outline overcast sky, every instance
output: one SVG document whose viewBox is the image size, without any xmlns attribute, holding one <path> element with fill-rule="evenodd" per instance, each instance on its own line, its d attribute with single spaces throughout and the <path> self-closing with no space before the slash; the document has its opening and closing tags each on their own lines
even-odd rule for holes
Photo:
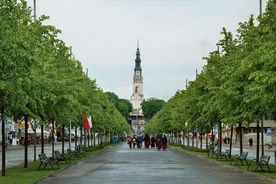
<svg viewBox="0 0 276 184">
<path fill-rule="evenodd" d="M 138 38 L 141 53 L 144 88 L 144 95 L 146 99 L 153 97 L 166 100 L 170 99 L 177 91 L 185 88 L 186 80 L 190 81 L 195 79 L 196 71 L 200 72 L 206 63 L 202 58 L 206 56 L 212 51 L 216 50 L 216 43 L 223 38 L 220 33 L 223 27 L 230 31 L 235 35 L 239 22 L 248 21 L 251 14 L 256 18 L 260 13 L 260 0 L 36 0 L 37 16 L 44 15 L 50 16 L 50 20 L 46 21 L 45 24 L 49 24 L 54 26 L 62 31 L 62 34 L 58 36 L 65 42 L 67 46 L 72 46 L 75 58 L 81 61 L 84 71 L 88 70 L 88 76 L 92 79 L 96 79 L 97 85 L 105 91 L 111 91 L 118 95 L 120 98 L 129 99 L 132 94 L 132 86 L 137 45 Z M 34 0 L 27 0 L 29 6 L 33 7 Z M 264 12 L 267 0 L 263 0 L 263 10 Z"/>
</svg>

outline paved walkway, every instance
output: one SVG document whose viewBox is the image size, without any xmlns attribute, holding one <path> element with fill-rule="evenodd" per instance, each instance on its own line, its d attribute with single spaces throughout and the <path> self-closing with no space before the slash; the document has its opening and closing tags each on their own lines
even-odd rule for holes
<svg viewBox="0 0 276 184">
<path fill-rule="evenodd" d="M 276 183 L 276 181 L 272 181 L 261 177 L 249 172 L 239 170 L 229 165 L 224 165 L 211 159 L 202 158 L 174 149 L 170 148 L 166 151 L 159 151 L 155 149 L 131 149 L 123 142 L 114 147 L 97 154 L 59 171 L 35 183 L 38 184 L 64 184 L 76 184 L 98 183 L 105 184 L 122 184 L 126 183 L 137 184 L 168 184 L 166 183 L 179 184 L 187 183 L 192 184 L 209 183 L 216 184 L 249 184 L 267 184 Z"/>
<path fill-rule="evenodd" d="M 9 145 L 7 150 L 6 159 L 6 167 L 8 168 L 14 166 L 19 165 L 24 163 L 24 146 L 20 145 L 12 146 L 14 145 Z M 271 149 L 267 149 L 269 148 L 265 145 L 265 155 L 271 156 L 270 162 L 268 163 L 272 164 L 276 164 L 275 159 L 275 155 L 274 150 L 276 150 L 275 146 Z M 249 152 L 248 157 L 251 158 L 255 158 L 256 156 L 256 148 L 254 144 L 252 148 L 247 145 L 243 145 L 243 150 Z M 28 147 L 28 159 L 30 162 L 34 160 L 34 145 L 32 145 Z M 44 153 L 45 151 L 46 155 L 51 155 L 52 153 L 52 145 L 50 144 L 45 144 Z M 239 154 L 239 144 L 233 144 L 232 153 L 232 155 L 237 154 Z M 60 150 L 61 152 L 61 142 L 57 142 L 55 146 L 55 150 Z M 36 148 L 37 153 L 37 157 L 36 157 L 38 160 L 38 155 L 41 151 L 41 145 L 37 145 L 37 150 Z M 223 150 L 229 148 L 229 144 L 222 144 Z M 65 150 L 70 147 L 69 146 L 69 142 L 65 142 Z M 75 144 L 73 141 L 71 144 L 71 148 L 75 148 Z M 2 152 L 2 144 L 0 147 L 0 152 Z M 0 154 L 0 158 L 2 161 L 2 154 Z M 205 144 L 203 144 L 203 147 L 205 147 Z M 261 154 L 261 149 L 260 151 L 260 156 Z"/>
</svg>

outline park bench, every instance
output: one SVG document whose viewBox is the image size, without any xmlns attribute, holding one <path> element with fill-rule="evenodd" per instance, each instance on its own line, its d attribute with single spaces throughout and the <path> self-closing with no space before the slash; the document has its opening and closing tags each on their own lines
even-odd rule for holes
<svg viewBox="0 0 276 184">
<path fill-rule="evenodd" d="M 218 154 L 219 150 L 218 152 L 218 148 L 219 147 L 215 148 L 214 144 L 210 144 L 209 147 L 208 154 L 208 158 L 212 158 L 213 156 Z"/>
<path fill-rule="evenodd" d="M 80 144 L 77 148 L 77 151 L 80 156 L 86 156 L 86 151 L 84 150 L 84 146 Z"/>
<path fill-rule="evenodd" d="M 227 161 L 229 157 L 230 160 L 230 149 L 226 149 L 225 152 L 219 152 L 219 150 L 216 154 L 216 159 L 220 158 L 221 161 L 223 157 L 224 158 L 225 158 Z"/>
<path fill-rule="evenodd" d="M 252 164 L 254 162 L 256 163 L 256 167 L 254 171 L 255 171 L 255 173 L 260 165 L 261 170 L 264 171 L 263 167 L 267 167 L 270 173 L 271 172 L 272 172 L 268 164 L 270 159 L 270 156 L 266 156 L 262 155 L 259 160 L 259 162 L 257 162 L 257 159 L 252 159 L 248 165 L 247 170 L 249 169 L 249 168 Z"/>
<path fill-rule="evenodd" d="M 53 158 L 49 158 L 45 155 L 47 154 L 42 153 L 44 154 L 39 154 L 40 165 L 39 166 L 38 170 L 40 170 L 40 168 L 43 164 L 44 166 L 44 170 L 48 164 L 50 165 L 52 169 L 54 169 L 53 165 L 56 164 L 58 168 L 60 168 L 58 164 L 58 160 L 57 160 Z"/>
<path fill-rule="evenodd" d="M 65 154 L 62 154 L 58 151 L 54 151 L 55 159 L 57 159 L 60 163 L 60 161 L 64 161 L 68 164 L 69 163 L 71 163 L 70 158 L 70 156 Z"/>
<path fill-rule="evenodd" d="M 246 165 L 248 165 L 247 158 L 248 152 L 244 152 L 239 155 L 236 155 L 232 156 L 231 160 L 230 161 L 230 166 L 234 160 L 236 160 L 235 162 L 235 166 L 239 160 L 243 166 L 243 161 L 245 161 Z"/>
<path fill-rule="evenodd" d="M 74 157 L 78 159 L 80 158 L 80 156 L 77 150 L 74 151 L 70 149 L 67 149 L 67 153 L 69 157 L 70 161 L 72 157 Z"/>
</svg>

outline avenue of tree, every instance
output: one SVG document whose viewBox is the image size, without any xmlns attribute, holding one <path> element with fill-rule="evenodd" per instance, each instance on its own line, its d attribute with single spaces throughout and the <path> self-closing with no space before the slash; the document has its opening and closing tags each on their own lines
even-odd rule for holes
<svg viewBox="0 0 276 184">
<path fill-rule="evenodd" d="M 12 117 L 16 120 L 25 119 L 25 135 L 27 135 L 28 121 L 30 117 L 40 124 L 43 133 L 43 127 L 52 124 L 63 129 L 70 124 L 74 127 L 83 127 L 81 115 L 92 116 L 93 131 L 97 132 L 104 131 L 121 134 L 130 130 L 126 119 L 132 108 L 128 100 L 120 99 L 113 93 L 108 92 L 104 93 L 97 85 L 95 81 L 88 78 L 84 72 L 80 62 L 73 55 L 63 41 L 57 37 L 62 32 L 53 26 L 43 24 L 49 17 L 43 15 L 35 20 L 25 0 L 9 0 L 0 2 L 0 73 L 0 112 L 2 123 L 2 142 L 5 142 L 4 129 L 4 120 L 8 117 Z M 142 108 L 147 122 L 145 132 L 154 133 L 189 132 L 195 128 L 204 133 L 210 132 L 213 127 L 227 125 L 231 127 L 238 124 L 239 126 L 255 122 L 259 125 L 264 116 L 269 117 L 275 117 L 276 107 L 276 10 L 275 0 L 268 0 L 266 11 L 259 16 L 256 21 L 252 15 L 248 21 L 240 23 L 235 37 L 223 27 L 221 34 L 224 38 L 217 42 L 219 49 L 211 52 L 204 58 L 207 62 L 201 73 L 197 75 L 195 80 L 189 82 L 185 89 L 177 91 L 175 95 L 167 102 L 153 98 L 142 103 Z M 5 176 L 5 145 L 2 143 L 2 176 Z M 28 167 L 27 162 L 27 136 L 25 136 L 25 150 L 24 167 Z M 41 151 L 43 154 L 43 139 L 42 141 Z M 258 146 L 256 159 L 259 157 Z"/>
<path fill-rule="evenodd" d="M 16 120 L 24 119 L 25 123 L 25 135 L 27 135 L 28 121 L 31 118 L 40 123 L 43 133 L 43 127 L 51 123 L 58 127 L 68 126 L 71 122 L 72 127 L 83 127 L 81 115 L 91 116 L 93 124 L 93 131 L 109 131 L 120 134 L 129 131 L 130 127 L 126 120 L 125 115 L 120 113 L 112 102 L 109 101 L 106 94 L 97 86 L 94 80 L 90 80 L 83 71 L 81 64 L 70 52 L 70 48 L 66 46 L 64 42 L 58 38 L 58 34 L 62 32 L 53 26 L 43 24 L 49 18 L 44 15 L 34 20 L 31 9 L 24 0 L 9 0 L 5 1 L 0 1 L 0 61 L 1 59 L 0 68 L 1 72 L 0 77 L 0 105 L 2 125 L 2 175 L 5 175 L 5 145 L 4 120 L 8 117 L 12 117 Z M 24 167 L 27 167 L 27 136 L 25 136 L 25 159 Z"/>
<path fill-rule="evenodd" d="M 239 23 L 239 27 L 235 39 L 232 33 L 223 28 L 221 33 L 224 37 L 217 42 L 218 50 L 210 52 L 208 56 L 204 58 L 207 62 L 201 73 L 197 75 L 195 80 L 189 82 L 185 89 L 179 90 L 147 124 L 145 131 L 153 133 L 189 132 L 196 128 L 203 133 L 207 133 L 211 131 L 214 126 L 220 127 L 224 125 L 233 126 L 239 124 L 239 126 L 255 122 L 258 126 L 262 121 L 264 116 L 269 117 L 275 117 L 276 109 L 276 15 L 276 5 L 275 0 L 269 0 L 265 12 L 258 16 L 256 21 L 251 15 L 249 20 L 245 22 Z M 257 144 L 259 144 L 259 128 L 257 128 Z M 257 145 L 257 154 L 256 158 L 259 158 L 259 149 Z"/>
</svg>

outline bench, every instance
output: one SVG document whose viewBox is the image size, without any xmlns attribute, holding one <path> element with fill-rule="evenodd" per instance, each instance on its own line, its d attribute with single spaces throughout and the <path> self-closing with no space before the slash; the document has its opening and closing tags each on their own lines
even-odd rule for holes
<svg viewBox="0 0 276 184">
<path fill-rule="evenodd" d="M 58 151 L 54 151 L 55 159 L 57 159 L 60 163 L 60 161 L 64 161 L 68 164 L 69 163 L 71 163 L 70 157 L 71 158 L 69 155 L 64 155 L 62 154 Z"/>
<path fill-rule="evenodd" d="M 83 145 L 79 145 L 76 150 L 77 150 L 78 154 L 84 156 L 86 156 L 86 151 L 84 150 L 84 146 Z"/>
<path fill-rule="evenodd" d="M 213 156 L 218 154 L 219 152 L 217 147 L 216 150 L 214 144 L 211 144 L 209 145 L 208 158 L 212 158 Z"/>
<path fill-rule="evenodd" d="M 80 158 L 80 157 L 77 150 L 73 151 L 71 149 L 67 149 L 67 154 L 68 154 L 70 161 L 72 157 L 74 157 L 78 159 Z"/>
<path fill-rule="evenodd" d="M 54 169 L 53 165 L 56 164 L 58 168 L 60 168 L 58 164 L 58 160 L 57 160 L 53 158 L 49 158 L 45 155 L 47 154 L 39 154 L 40 165 L 39 166 L 38 170 L 40 170 L 40 168 L 43 164 L 44 166 L 44 170 L 49 163 L 51 167 L 53 169 Z"/>
<path fill-rule="evenodd" d="M 231 159 L 230 164 L 230 166 L 235 159 L 236 161 L 235 162 L 235 166 L 239 160 L 243 166 L 244 165 L 243 162 L 244 160 L 247 166 L 248 165 L 247 158 L 248 152 L 244 152 L 239 155 L 234 155 Z"/>
<path fill-rule="evenodd" d="M 247 169 L 247 171 L 253 162 L 257 163 L 256 164 L 256 167 L 254 171 L 255 171 L 255 173 L 260 165 L 261 170 L 264 171 L 263 167 L 267 167 L 270 173 L 271 172 L 272 172 L 268 164 L 270 159 L 270 156 L 266 156 L 262 155 L 259 160 L 259 162 L 257 162 L 257 159 L 252 159 L 248 165 Z"/>
<path fill-rule="evenodd" d="M 224 158 L 225 158 L 227 161 L 229 157 L 230 160 L 230 150 L 228 149 L 226 149 L 225 152 L 217 152 L 216 155 L 216 159 L 220 158 L 221 161 L 223 157 Z"/>
</svg>

